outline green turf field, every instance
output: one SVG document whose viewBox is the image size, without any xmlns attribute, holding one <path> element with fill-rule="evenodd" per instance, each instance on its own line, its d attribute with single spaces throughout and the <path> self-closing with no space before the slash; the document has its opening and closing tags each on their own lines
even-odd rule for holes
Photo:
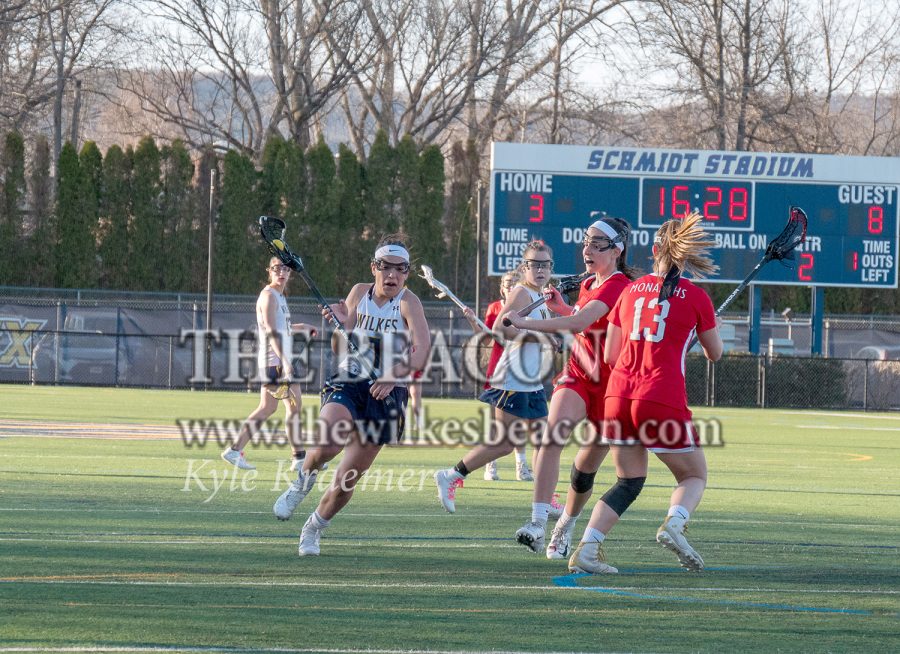
<svg viewBox="0 0 900 654">
<path fill-rule="evenodd" d="M 129 438 L 157 433 L 146 425 L 173 426 L 176 418 L 241 418 L 255 406 L 256 396 L 239 394 L 0 386 L 0 651 L 435 652 L 439 651 L 768 652 L 897 652 L 900 643 L 900 415 L 744 410 L 701 410 L 696 414 L 723 420 L 725 447 L 707 449 L 711 484 L 689 532 L 709 569 L 700 575 L 680 571 L 673 556 L 653 541 L 672 485 L 669 473 L 654 462 L 644 492 L 606 542 L 607 558 L 623 573 L 600 577 L 568 575 L 564 565 L 527 552 L 511 538 L 530 514 L 530 484 L 512 481 L 485 482 L 475 473 L 457 493 L 457 514 L 447 515 L 439 506 L 429 474 L 460 459 L 463 449 L 385 449 L 374 467 L 383 476 L 360 491 L 324 534 L 321 557 L 297 557 L 297 534 L 320 494 L 314 490 L 290 523 L 276 522 L 271 513 L 279 460 L 286 461 L 286 449 L 254 449 L 247 453 L 260 470 L 256 479 L 221 477 L 233 470 L 218 459 L 218 447 L 188 448 L 178 439 Z M 476 402 L 430 401 L 433 415 L 460 417 L 478 411 Z M 98 434 L 65 423 L 122 423 Z M 501 477 L 512 479 L 512 457 L 500 461 Z M 597 479 L 604 489 L 614 476 L 605 465 Z M 406 492 L 397 492 L 397 481 L 404 472 Z M 563 454 L 566 471 L 574 450 Z M 213 472 L 222 486 L 213 494 Z"/>
</svg>

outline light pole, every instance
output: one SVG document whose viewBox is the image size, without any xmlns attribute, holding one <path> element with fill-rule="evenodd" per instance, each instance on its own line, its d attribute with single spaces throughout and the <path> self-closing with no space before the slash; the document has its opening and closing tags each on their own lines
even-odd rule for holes
<svg viewBox="0 0 900 654">
<path fill-rule="evenodd" d="M 213 276 L 213 243 L 215 208 L 215 194 L 216 174 L 217 170 L 215 164 L 210 170 L 209 205 L 208 220 L 208 254 L 207 277 L 206 310 L 206 322 L 205 327 L 207 331 L 206 340 L 206 366 L 207 378 L 211 378 L 211 361 L 212 335 L 209 330 L 212 328 L 212 298 Z M 205 385 L 209 388 L 209 381 Z"/>
</svg>

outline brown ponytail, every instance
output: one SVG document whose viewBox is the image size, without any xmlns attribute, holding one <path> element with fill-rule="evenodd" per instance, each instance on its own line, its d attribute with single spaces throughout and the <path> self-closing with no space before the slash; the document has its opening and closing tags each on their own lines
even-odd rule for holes
<svg viewBox="0 0 900 654">
<path fill-rule="evenodd" d="M 689 273 L 696 278 L 703 278 L 718 271 L 718 267 L 708 255 L 708 249 L 716 244 L 700 226 L 701 216 L 695 211 L 679 220 L 669 220 L 658 229 L 655 240 L 656 250 L 654 256 L 654 272 L 658 275 L 665 275 L 673 268 Z"/>
</svg>

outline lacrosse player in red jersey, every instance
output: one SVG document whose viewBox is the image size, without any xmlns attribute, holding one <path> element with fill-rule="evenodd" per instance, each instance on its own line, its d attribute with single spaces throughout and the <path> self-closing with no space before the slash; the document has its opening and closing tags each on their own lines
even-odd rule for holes
<svg viewBox="0 0 900 654">
<path fill-rule="evenodd" d="M 603 418 L 603 398 L 610 370 L 603 360 L 603 349 L 610 310 L 627 284 L 636 276 L 636 271 L 627 264 L 627 243 L 630 231 L 627 221 L 612 217 L 605 217 L 594 222 L 586 231 L 582 252 L 586 272 L 594 274 L 581 284 L 577 301 L 573 307 L 566 306 L 556 289 L 548 306 L 561 316 L 544 320 L 534 320 L 511 314 L 510 319 L 514 325 L 523 329 L 552 333 L 567 331 L 576 333 L 567 367 L 556 377 L 543 441 L 537 455 L 531 520 L 516 532 L 516 540 L 536 553 L 543 551 L 546 525 L 552 507 L 553 493 L 558 481 L 562 447 L 576 425 L 587 417 L 595 431 L 595 439 L 580 449 L 571 470 L 571 484 L 565 509 L 560 515 L 546 552 L 549 559 L 568 559 L 572 531 L 577 518 L 590 496 L 595 475 L 609 448 L 598 441 Z"/>
<path fill-rule="evenodd" d="M 408 396 L 406 386 L 415 371 L 424 368 L 430 351 L 430 335 L 421 300 L 405 286 L 410 270 L 410 255 L 400 235 L 392 235 L 382 239 L 370 265 L 374 283 L 360 283 L 353 286 L 345 301 L 330 306 L 331 311 L 353 338 L 366 339 L 357 354 L 348 353 L 339 364 L 339 372 L 327 380 L 322 389 L 319 419 L 321 444 L 311 449 L 297 478 L 275 502 L 273 512 L 279 520 L 288 520 L 312 487 L 318 474 L 331 459 L 343 452 L 334 480 L 302 528 L 298 550 L 300 556 L 318 555 L 320 551 L 320 535 L 336 515 L 351 499 L 358 481 L 365 475 L 384 445 L 397 443 L 403 438 L 404 418 Z"/>
<path fill-rule="evenodd" d="M 685 525 L 702 498 L 708 474 L 705 457 L 697 442 L 687 404 L 684 359 L 695 332 L 706 357 L 713 362 L 721 358 L 723 346 L 713 305 L 707 293 L 680 275 L 686 272 L 698 279 L 718 269 L 706 253 L 714 243 L 700 226 L 701 217 L 695 212 L 682 219 L 667 221 L 657 231 L 653 248 L 653 273 L 635 280 L 624 289 L 610 315 L 604 357 L 613 368 L 606 393 L 603 439 L 610 443 L 618 479 L 595 506 L 582 540 L 569 560 L 570 572 L 615 573 L 617 569 L 606 563 L 601 544 L 618 519 L 640 493 L 647 475 L 648 451 L 654 453 L 671 471 L 678 485 L 671 495 L 669 512 L 657 532 L 657 541 L 676 554 L 683 568 L 694 571 L 703 570 L 703 560 L 684 537 Z"/>
<path fill-rule="evenodd" d="M 305 455 L 300 436 L 300 417 L 301 400 L 299 384 L 292 382 L 297 372 L 291 366 L 291 351 L 283 351 L 287 347 L 292 347 L 292 333 L 303 332 L 315 337 L 317 331 L 313 326 L 305 323 L 291 323 L 288 305 L 284 293 L 290 277 L 290 269 L 276 257 L 271 257 L 267 266 L 268 282 L 259 295 L 256 305 L 258 350 L 258 367 L 264 382 L 261 388 L 259 405 L 248 417 L 241 426 L 237 440 L 221 454 L 222 459 L 242 469 L 251 470 L 256 468 L 246 461 L 243 450 L 261 424 L 267 420 L 277 409 L 278 401 L 282 400 L 286 408 L 285 423 L 288 439 L 293 448 L 293 459 L 291 471 L 301 464 Z"/>
</svg>

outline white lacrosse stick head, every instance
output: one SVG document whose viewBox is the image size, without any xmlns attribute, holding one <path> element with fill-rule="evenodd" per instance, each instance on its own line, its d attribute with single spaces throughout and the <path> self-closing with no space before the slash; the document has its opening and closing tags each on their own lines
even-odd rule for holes
<svg viewBox="0 0 900 654">
<path fill-rule="evenodd" d="M 441 284 L 434 279 L 432 267 L 422 264 L 421 265 L 422 273 L 420 276 L 437 292 L 435 297 L 440 298 L 447 297 L 442 284 Z"/>
</svg>

